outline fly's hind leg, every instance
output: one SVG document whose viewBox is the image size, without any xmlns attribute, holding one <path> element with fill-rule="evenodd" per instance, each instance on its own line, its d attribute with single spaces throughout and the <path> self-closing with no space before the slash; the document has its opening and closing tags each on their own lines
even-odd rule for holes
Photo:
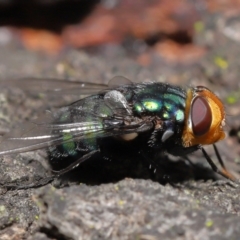
<svg viewBox="0 0 240 240">
<path fill-rule="evenodd" d="M 57 178 L 63 175 L 76 168 L 81 164 L 90 158 L 95 154 L 99 152 L 101 150 L 95 150 L 93 151 L 92 151 L 86 154 L 77 160 L 67 167 L 61 170 L 57 171 L 52 170 L 52 171 L 54 174 L 55 178 Z"/>
</svg>

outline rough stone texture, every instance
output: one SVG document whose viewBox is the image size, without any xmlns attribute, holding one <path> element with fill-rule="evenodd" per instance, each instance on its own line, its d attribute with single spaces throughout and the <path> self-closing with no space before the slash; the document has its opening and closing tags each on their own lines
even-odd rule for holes
<svg viewBox="0 0 240 240">
<path fill-rule="evenodd" d="M 240 205 L 238 199 L 235 194 L 240 189 L 226 186 L 215 186 L 211 183 L 190 183 L 179 188 L 173 188 L 170 186 L 163 186 L 150 181 L 126 179 L 115 184 L 108 184 L 99 186 L 95 186 L 90 188 L 86 185 L 74 186 L 58 190 L 48 187 L 41 190 L 38 194 L 40 202 L 42 217 L 40 221 L 41 230 L 46 233 L 51 232 L 53 237 L 57 238 L 61 236 L 72 239 L 229 239 L 238 239 L 240 233 L 239 212 Z"/>
</svg>

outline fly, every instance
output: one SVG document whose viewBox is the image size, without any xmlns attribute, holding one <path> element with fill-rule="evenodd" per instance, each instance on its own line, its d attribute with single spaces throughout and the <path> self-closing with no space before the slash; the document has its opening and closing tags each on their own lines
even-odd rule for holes
<svg viewBox="0 0 240 240">
<path fill-rule="evenodd" d="M 119 77 L 111 81 L 109 85 L 97 85 L 85 83 L 73 83 L 82 87 L 79 92 L 85 95 L 90 93 L 91 95 L 83 98 L 69 105 L 51 113 L 51 119 L 47 118 L 41 123 L 32 123 L 28 129 L 22 130 L 18 134 L 12 133 L 3 137 L 0 146 L 0 155 L 25 152 L 46 148 L 49 156 L 49 162 L 52 168 L 53 175 L 40 184 L 43 185 L 48 183 L 77 167 L 84 162 L 93 158 L 112 159 L 116 158 L 128 147 L 128 151 L 139 154 L 148 159 L 153 159 L 160 152 L 165 152 L 177 156 L 185 156 L 197 150 L 201 151 L 213 170 L 227 179 L 234 180 L 233 176 L 227 171 L 215 144 L 226 137 L 223 128 L 225 124 L 225 113 L 223 103 L 214 93 L 207 88 L 202 86 L 183 88 L 164 83 L 155 82 L 145 83 L 133 83 L 122 77 L 123 85 L 119 85 Z M 216 166 L 202 146 L 213 144 L 216 155 L 221 166 L 221 170 Z M 35 183 L 29 187 L 37 187 Z M 72 90 L 77 91 L 76 86 Z"/>
</svg>

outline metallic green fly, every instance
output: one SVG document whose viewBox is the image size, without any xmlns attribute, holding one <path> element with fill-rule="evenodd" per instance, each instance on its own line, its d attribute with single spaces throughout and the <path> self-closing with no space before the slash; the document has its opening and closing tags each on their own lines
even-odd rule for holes
<svg viewBox="0 0 240 240">
<path fill-rule="evenodd" d="M 223 129 L 225 122 L 225 113 L 223 104 L 219 98 L 207 88 L 201 86 L 185 88 L 157 82 L 133 83 L 122 77 L 116 77 L 107 85 L 74 82 L 69 82 L 70 92 L 77 92 L 83 95 L 89 95 L 51 113 L 40 123 L 29 123 L 28 129 L 19 129 L 19 132 L 14 131 L 2 138 L 0 148 L 0 155 L 25 152 L 43 148 L 47 148 L 50 164 L 52 168 L 53 175 L 46 180 L 41 185 L 45 184 L 58 177 L 63 175 L 76 168 L 81 164 L 94 158 L 104 159 L 105 158 L 113 160 L 120 157 L 124 153 L 137 155 L 146 159 L 154 159 L 161 152 L 166 152 L 176 156 L 184 156 L 200 149 L 214 171 L 228 179 L 235 179 L 226 169 L 215 145 L 214 144 L 225 137 Z M 43 90 L 53 91 L 61 96 L 61 82 L 56 80 L 50 81 L 33 80 L 27 84 L 23 80 L 22 84 L 26 86 L 26 90 L 32 90 L 35 86 L 39 90 L 39 82 Z M 217 157 L 223 169 L 219 170 L 202 146 L 213 144 Z"/>
</svg>

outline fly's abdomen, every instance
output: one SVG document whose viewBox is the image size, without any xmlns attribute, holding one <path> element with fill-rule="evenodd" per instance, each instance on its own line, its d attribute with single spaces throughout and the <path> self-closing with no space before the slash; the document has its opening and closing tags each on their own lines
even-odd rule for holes
<svg viewBox="0 0 240 240">
<path fill-rule="evenodd" d="M 49 147 L 48 151 L 50 164 L 54 170 L 60 170 L 65 168 L 76 161 L 82 157 L 86 154 L 92 151 L 97 149 L 97 146 L 96 139 L 87 139 L 79 141 L 73 140 L 71 134 L 63 134 L 62 137 L 65 142 L 60 145 L 54 146 Z"/>
<path fill-rule="evenodd" d="M 55 117 L 56 120 L 55 125 L 64 125 L 64 129 L 51 131 L 53 136 L 58 135 L 60 144 L 54 145 L 48 148 L 50 164 L 54 170 L 59 170 L 65 168 L 71 164 L 85 155 L 93 151 L 98 150 L 97 138 L 101 137 L 104 133 L 103 126 L 103 118 L 112 115 L 112 111 L 105 103 L 101 95 L 95 95 L 97 96 L 92 96 L 79 101 L 69 106 L 60 110 Z"/>
</svg>

